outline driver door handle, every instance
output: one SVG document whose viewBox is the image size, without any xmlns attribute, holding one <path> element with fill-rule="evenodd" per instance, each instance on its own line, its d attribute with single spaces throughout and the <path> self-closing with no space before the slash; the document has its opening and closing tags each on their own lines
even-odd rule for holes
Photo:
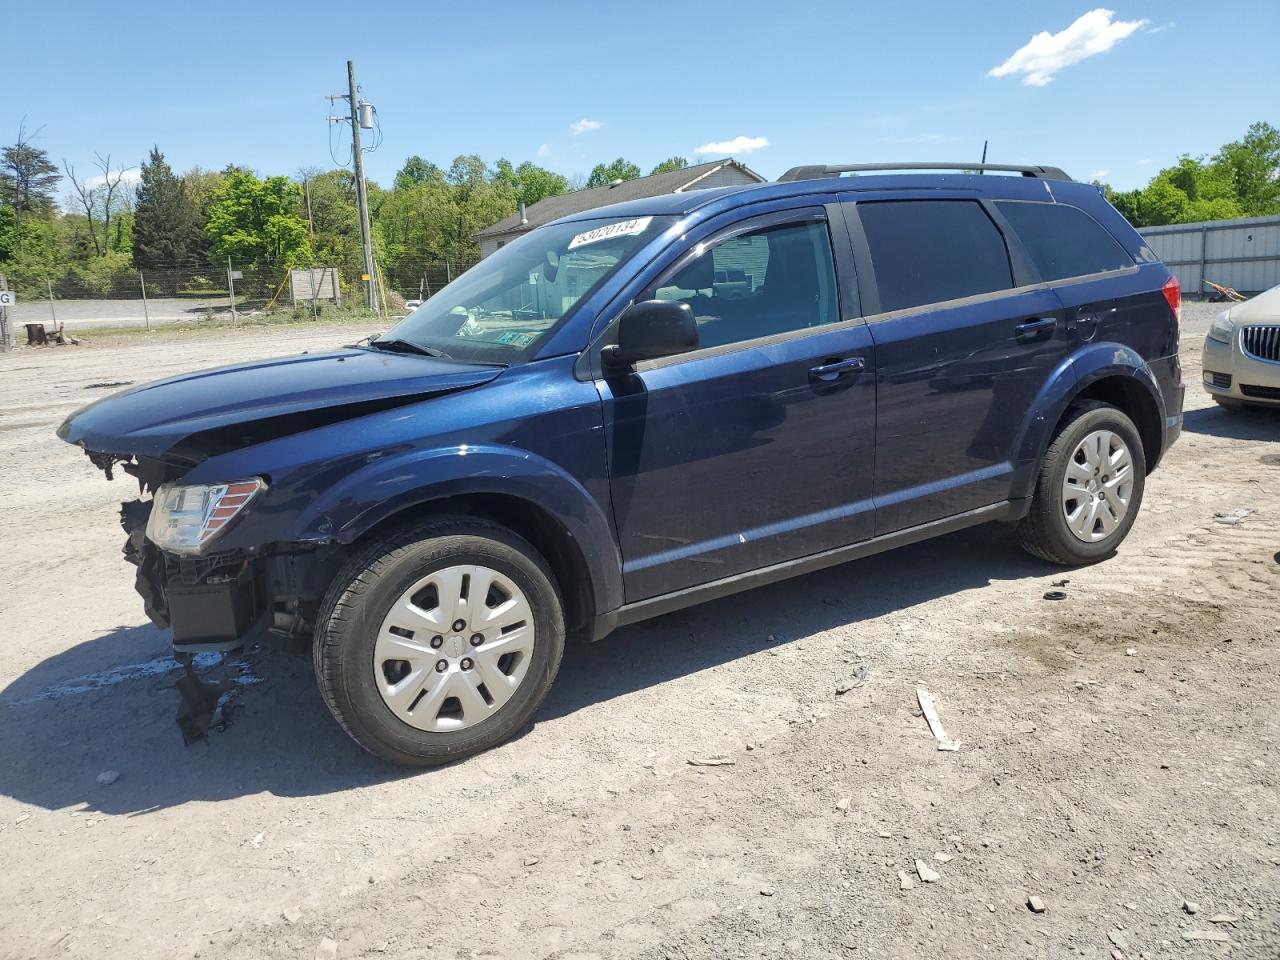
<svg viewBox="0 0 1280 960">
<path fill-rule="evenodd" d="M 1023 341 L 1033 341 L 1041 339 L 1048 339 L 1057 323 L 1057 317 L 1045 317 L 1020 324 L 1015 329 L 1016 339 Z"/>
<path fill-rule="evenodd" d="M 862 371 L 865 367 L 865 360 L 861 357 L 852 357 L 846 359 L 828 362 L 810 369 L 809 374 L 816 379 L 830 382 L 835 380 L 846 373 Z"/>
</svg>

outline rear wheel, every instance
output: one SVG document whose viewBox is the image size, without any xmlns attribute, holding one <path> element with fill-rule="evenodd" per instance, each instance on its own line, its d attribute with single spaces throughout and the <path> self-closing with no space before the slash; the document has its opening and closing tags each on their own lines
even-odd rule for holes
<svg viewBox="0 0 1280 960">
<path fill-rule="evenodd" d="M 1089 563 L 1110 555 L 1129 532 L 1140 506 L 1145 485 L 1146 467 L 1141 441 L 1134 423 L 1121 410 L 1096 400 L 1074 404 L 1044 456 L 1031 508 L 1018 527 L 1020 544 L 1030 553 L 1051 562 L 1066 565 Z"/>
<path fill-rule="evenodd" d="M 354 740 L 376 755 L 399 764 L 423 766 L 453 761 L 504 742 L 529 721 L 551 687 L 564 649 L 562 604 L 545 561 L 530 544 L 504 528 L 481 521 L 453 520 L 422 524 L 379 540 L 353 559 L 331 587 L 319 620 L 313 654 L 318 683 L 330 710 Z"/>
</svg>

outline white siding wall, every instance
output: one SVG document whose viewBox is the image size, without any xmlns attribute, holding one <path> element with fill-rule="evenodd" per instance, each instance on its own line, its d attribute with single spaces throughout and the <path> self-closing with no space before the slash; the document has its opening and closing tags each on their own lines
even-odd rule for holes
<svg viewBox="0 0 1280 960">
<path fill-rule="evenodd" d="M 736 167 L 729 165 L 725 165 L 718 170 L 708 175 L 689 188 L 691 190 L 730 186 L 754 184 L 760 182 Z"/>
</svg>

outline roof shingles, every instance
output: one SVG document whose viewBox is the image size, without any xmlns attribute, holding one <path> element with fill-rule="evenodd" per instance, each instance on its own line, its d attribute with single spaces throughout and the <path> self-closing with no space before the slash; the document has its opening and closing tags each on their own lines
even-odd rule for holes
<svg viewBox="0 0 1280 960">
<path fill-rule="evenodd" d="M 727 163 L 735 163 L 726 159 L 695 165 L 677 170 L 624 181 L 618 184 L 585 189 L 545 198 L 526 208 L 526 222 L 522 224 L 518 212 L 507 217 L 473 234 L 475 240 L 528 231 L 563 217 L 602 206 L 675 192 L 685 187 L 697 187 L 694 182 Z"/>
</svg>

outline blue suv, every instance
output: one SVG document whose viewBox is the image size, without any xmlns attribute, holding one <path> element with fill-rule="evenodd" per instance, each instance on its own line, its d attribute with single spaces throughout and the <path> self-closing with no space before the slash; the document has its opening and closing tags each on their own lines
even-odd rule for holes
<svg viewBox="0 0 1280 960">
<path fill-rule="evenodd" d="M 615 628 L 706 600 L 981 523 L 1009 521 L 1030 553 L 1056 564 L 1086 564 L 1111 554 L 1135 522 L 1147 476 L 1180 431 L 1183 391 L 1178 356 L 1180 298 L 1176 279 L 1099 191 L 1050 167 L 903 164 L 797 167 L 775 183 L 673 194 L 600 208 L 538 228 L 483 260 L 381 337 L 342 349 L 185 375 L 122 392 L 76 412 L 58 430 L 108 473 L 119 467 L 137 478 L 145 497 L 123 504 L 126 550 L 151 619 L 172 629 L 175 653 L 189 664 L 184 695 L 198 737 L 204 689 L 189 669 L 194 652 L 232 649 L 271 633 L 311 642 L 319 687 L 334 716 L 362 747 L 397 764 L 426 765 L 460 758 L 503 742 L 531 719 L 555 678 L 567 638 L 599 640 Z"/>
</svg>

